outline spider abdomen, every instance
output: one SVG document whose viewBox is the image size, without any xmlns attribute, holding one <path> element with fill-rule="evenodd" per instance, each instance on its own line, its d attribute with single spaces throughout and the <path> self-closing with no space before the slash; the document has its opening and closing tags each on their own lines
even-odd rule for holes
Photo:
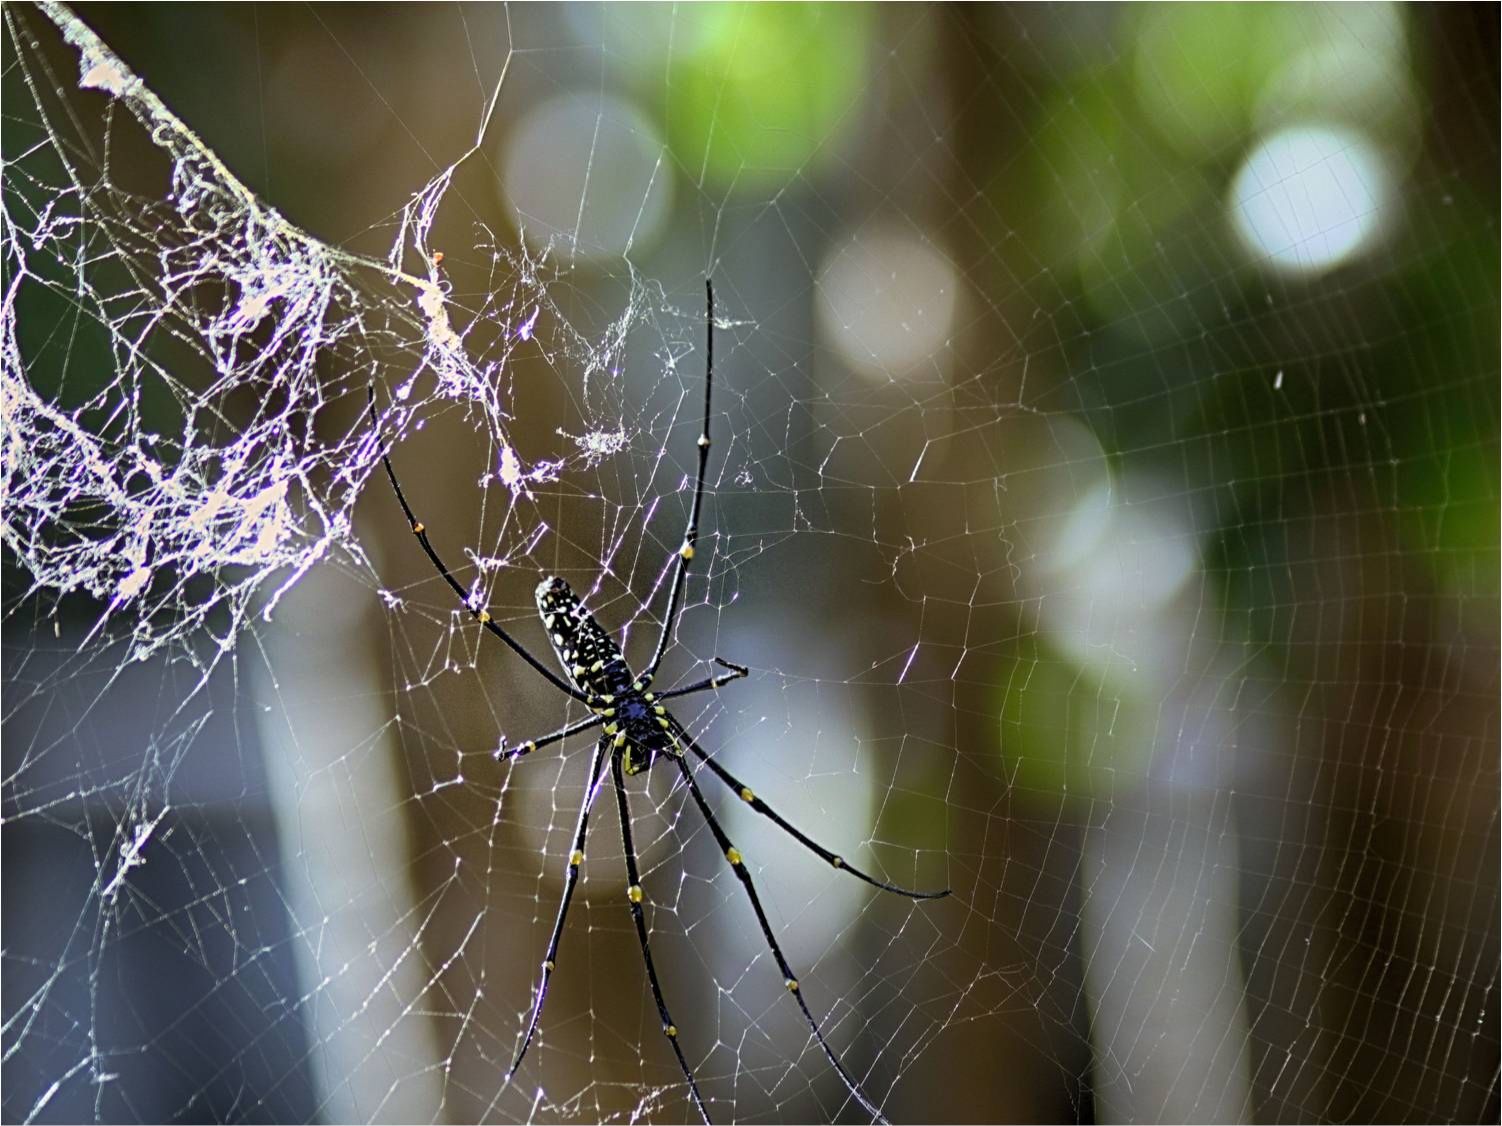
<svg viewBox="0 0 1502 1126">
<path fill-rule="evenodd" d="M 583 607 L 567 582 L 561 578 L 550 577 L 538 585 L 535 596 L 537 606 L 555 653 L 573 682 L 583 691 L 597 696 L 618 695 L 630 690 L 632 674 L 618 645 Z"/>
</svg>

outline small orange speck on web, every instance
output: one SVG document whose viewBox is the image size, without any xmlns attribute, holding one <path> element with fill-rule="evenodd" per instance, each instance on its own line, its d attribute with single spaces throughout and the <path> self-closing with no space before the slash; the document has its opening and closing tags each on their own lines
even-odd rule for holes
<svg viewBox="0 0 1502 1126">
<path fill-rule="evenodd" d="M 432 262 L 435 267 L 441 265 L 444 260 L 445 256 L 444 252 L 440 251 L 435 251 L 432 256 Z"/>
</svg>

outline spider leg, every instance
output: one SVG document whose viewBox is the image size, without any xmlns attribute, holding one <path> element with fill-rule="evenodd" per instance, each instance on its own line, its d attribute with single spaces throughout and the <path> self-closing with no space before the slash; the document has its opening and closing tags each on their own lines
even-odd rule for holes
<svg viewBox="0 0 1502 1126">
<path fill-rule="evenodd" d="M 548 746 L 596 726 L 605 721 L 602 716 L 596 715 L 590 718 L 565 727 L 544 737 L 524 742 L 509 750 L 504 745 L 495 752 L 494 757 L 498 759 L 516 760 L 544 747 Z"/>
<path fill-rule="evenodd" d="M 656 673 L 674 631 L 690 561 L 694 555 L 710 446 L 711 397 L 713 365 L 714 300 L 712 282 L 706 277 L 706 365 L 703 426 L 697 442 L 698 464 L 690 517 L 682 545 L 677 552 L 677 561 L 667 610 L 653 657 L 638 678 L 643 685 L 649 684 Z"/>
<path fill-rule="evenodd" d="M 566 873 L 564 890 L 545 958 L 542 964 L 542 973 L 536 992 L 529 1023 L 521 1046 L 506 1076 L 507 1083 L 517 1070 L 531 1043 L 539 1022 L 551 976 L 555 967 L 559 946 L 572 896 L 578 880 L 584 856 L 584 848 L 591 807 L 603 780 L 602 764 L 610 744 L 609 738 L 602 738 L 597 743 L 591 762 L 588 787 L 585 793 Z"/>
<path fill-rule="evenodd" d="M 918 900 L 943 898 L 951 894 L 951 889 L 932 891 L 910 890 L 875 878 L 853 866 L 842 857 L 819 844 L 789 822 L 700 747 L 677 720 L 670 717 L 670 723 L 679 740 L 714 773 L 716 777 L 758 813 L 766 817 L 805 847 L 835 867 L 873 886 L 895 894 Z"/>
<path fill-rule="evenodd" d="M 683 756 L 679 754 L 672 756 L 696 804 L 730 865 L 740 881 L 751 902 L 765 939 L 783 975 L 785 986 L 795 999 L 819 1045 L 850 1093 L 879 1124 L 888 1122 L 881 1112 L 868 1098 L 854 1079 L 845 1069 L 839 1058 L 825 1039 L 802 994 L 799 981 L 785 958 L 761 903 L 744 860 L 718 822 Z"/>
<path fill-rule="evenodd" d="M 611 768 L 618 807 L 629 882 L 627 894 L 650 986 L 660 1017 L 664 1033 L 668 1038 L 689 1086 L 693 1100 L 706 1126 L 712 1122 L 678 1039 L 678 1031 L 667 1008 L 650 951 L 643 909 L 644 892 L 641 886 L 637 858 L 633 841 L 628 799 L 623 780 L 621 753 L 611 755 Z"/>
<path fill-rule="evenodd" d="M 749 668 L 715 657 L 715 662 L 732 671 L 705 679 L 688 686 L 656 694 L 656 699 L 663 700 L 687 695 L 710 689 L 716 689 L 732 681 L 749 675 Z"/>
<path fill-rule="evenodd" d="M 488 611 L 475 609 L 469 605 L 466 590 L 453 576 L 429 540 L 425 526 L 415 515 L 399 483 L 388 453 L 382 452 L 381 459 L 390 483 L 413 532 L 423 550 L 438 573 L 459 598 L 461 604 L 489 631 L 496 636 L 560 691 L 588 705 L 594 705 L 594 699 L 568 684 L 536 658 L 508 633 L 493 621 Z M 373 385 L 368 387 L 368 409 L 373 430 L 379 435 L 379 424 L 375 407 L 375 394 Z"/>
</svg>

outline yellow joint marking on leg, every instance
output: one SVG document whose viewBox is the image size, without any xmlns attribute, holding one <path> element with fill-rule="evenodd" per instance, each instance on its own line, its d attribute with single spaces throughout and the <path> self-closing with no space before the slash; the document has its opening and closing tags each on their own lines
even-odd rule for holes
<svg viewBox="0 0 1502 1126">
<path fill-rule="evenodd" d="M 552 972 L 555 968 L 555 964 L 553 960 L 549 959 L 542 962 L 542 967 L 545 972 Z"/>
<path fill-rule="evenodd" d="M 480 610 L 477 614 L 478 620 L 483 623 L 491 621 L 491 615 L 485 610 Z"/>
<path fill-rule="evenodd" d="M 725 854 L 727 859 L 733 866 L 739 866 L 742 862 L 742 856 L 738 850 L 732 846 L 726 850 Z"/>
<path fill-rule="evenodd" d="M 785 982 L 786 988 L 791 992 L 796 993 L 799 989 L 799 982 L 794 978 L 788 978 Z"/>
<path fill-rule="evenodd" d="M 518 753 L 522 755 L 528 754 L 537 749 L 536 741 L 528 741 L 522 744 Z"/>
<path fill-rule="evenodd" d="M 679 554 L 685 561 L 690 560 L 694 557 L 695 551 L 692 545 L 685 543 L 680 550 Z"/>
<path fill-rule="evenodd" d="M 656 699 L 657 695 L 651 692 L 646 692 L 643 696 L 643 700 L 648 703 L 650 703 Z"/>
<path fill-rule="evenodd" d="M 425 525 L 419 521 L 414 521 L 412 524 L 411 529 L 414 534 L 421 535 L 425 530 Z"/>
<path fill-rule="evenodd" d="M 606 717 L 611 717 L 615 715 L 615 709 L 612 707 L 601 708 L 599 714 Z"/>
<path fill-rule="evenodd" d="M 604 728 L 604 733 L 608 735 L 612 735 L 616 734 L 619 728 L 617 723 L 611 722 L 613 723 L 606 724 Z"/>
<path fill-rule="evenodd" d="M 643 902 L 644 896 L 644 892 L 641 886 L 637 884 L 633 884 L 628 887 L 627 892 L 628 899 L 633 903 L 639 904 Z"/>
<path fill-rule="evenodd" d="M 574 665 L 571 670 L 574 677 L 579 678 L 585 675 L 586 671 L 585 667 L 581 665 Z"/>
<path fill-rule="evenodd" d="M 678 1031 L 675 1025 L 671 1024 L 664 1025 L 664 1032 L 667 1037 L 672 1038 L 676 1038 L 678 1034 Z"/>
<path fill-rule="evenodd" d="M 615 735 L 614 746 L 618 748 L 624 745 L 627 737 L 626 732 L 622 731 Z M 634 768 L 630 773 L 635 773 Z"/>
<path fill-rule="evenodd" d="M 657 721 L 662 729 L 668 729 L 670 725 L 667 719 L 661 716 L 659 716 Z"/>
<path fill-rule="evenodd" d="M 604 666 L 605 662 L 602 660 L 596 660 L 590 668 L 590 672 L 599 672 Z"/>
<path fill-rule="evenodd" d="M 606 705 L 612 704 L 615 699 L 615 695 L 608 694 L 601 697 L 601 702 Z"/>
<path fill-rule="evenodd" d="M 666 708 L 662 705 L 654 705 L 653 710 L 656 715 L 661 716 L 666 714 Z"/>
<path fill-rule="evenodd" d="M 580 866 L 584 858 L 584 854 L 582 850 L 575 849 L 570 855 L 570 865 L 574 867 Z"/>
<path fill-rule="evenodd" d="M 831 861 L 834 868 L 842 868 L 845 862 L 841 856 L 834 856 Z"/>
<path fill-rule="evenodd" d="M 705 449 L 709 448 L 711 444 L 711 440 L 707 434 L 702 434 L 697 441 L 698 446 Z"/>
<path fill-rule="evenodd" d="M 740 792 L 740 796 L 744 802 L 750 803 L 754 801 L 756 796 L 752 790 L 748 787 L 743 787 Z"/>
</svg>

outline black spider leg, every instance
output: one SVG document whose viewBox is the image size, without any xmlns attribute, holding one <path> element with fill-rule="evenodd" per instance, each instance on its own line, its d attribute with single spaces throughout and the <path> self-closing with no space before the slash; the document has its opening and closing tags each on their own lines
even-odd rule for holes
<svg viewBox="0 0 1502 1126">
<path fill-rule="evenodd" d="M 714 300 L 712 282 L 706 277 L 706 367 L 703 426 L 697 442 L 698 460 L 695 488 L 689 520 L 682 545 L 677 552 L 677 562 L 667 610 L 653 657 L 637 679 L 643 687 L 650 684 L 658 669 L 674 631 L 690 562 L 694 556 L 710 445 L 711 398 L 713 367 Z"/>
<path fill-rule="evenodd" d="M 417 519 L 399 483 L 388 454 L 383 451 L 381 458 L 386 473 L 396 496 L 421 547 L 439 574 L 455 593 L 464 607 L 487 629 L 520 656 L 533 668 L 558 689 L 573 698 L 589 706 L 597 702 L 593 698 L 570 685 L 546 667 L 509 634 L 493 621 L 487 611 L 470 606 L 466 591 L 450 572 L 428 538 L 425 525 Z M 369 386 L 368 390 L 368 406 L 372 427 L 379 434 L 379 423 L 376 412 L 374 386 Z"/>
<path fill-rule="evenodd" d="M 761 903 L 744 860 L 718 822 L 683 756 L 678 754 L 672 756 L 689 789 L 694 800 L 727 860 L 739 879 L 751 902 L 765 939 L 783 975 L 785 986 L 795 999 L 819 1045 L 850 1093 L 879 1124 L 888 1122 L 881 1112 L 867 1097 L 828 1043 L 802 994 L 799 981 L 785 958 Z"/>
<path fill-rule="evenodd" d="M 515 760 L 542 748 L 594 727 L 604 722 L 604 717 L 598 715 L 565 727 L 546 736 L 518 744 L 515 748 L 508 749 L 503 746 L 495 752 L 495 758 L 500 759 Z"/>
<path fill-rule="evenodd" d="M 623 780 L 621 753 L 611 755 L 611 766 L 620 819 L 625 857 L 629 881 L 627 895 L 652 993 L 659 1013 L 664 1033 L 668 1038 L 689 1086 L 693 1100 L 706 1126 L 712 1121 L 678 1039 L 678 1030 L 672 1019 L 665 1002 L 650 950 L 643 909 L 644 892 L 640 882 L 638 863 L 633 841 L 628 799 Z"/>
<path fill-rule="evenodd" d="M 922 891 L 903 888 L 873 877 L 850 864 L 842 857 L 814 841 L 767 804 L 748 787 L 701 748 L 675 718 L 669 717 L 670 723 L 679 740 L 714 773 L 716 777 L 758 813 L 766 817 L 794 839 L 837 869 L 844 871 L 869 884 L 885 891 L 917 900 L 936 899 L 950 895 L 952 890 Z"/>
<path fill-rule="evenodd" d="M 726 684 L 749 675 L 749 668 L 715 657 L 715 662 L 732 671 L 707 678 L 687 686 L 656 694 L 656 700 L 664 700 L 687 695 L 710 689 L 717 689 Z"/>
<path fill-rule="evenodd" d="M 603 737 L 597 743 L 591 762 L 588 785 L 581 807 L 577 828 L 569 857 L 564 890 L 545 958 L 542 964 L 542 973 L 536 992 L 529 1023 L 522 1044 L 505 1078 L 509 1082 L 526 1054 L 539 1023 L 552 973 L 556 964 L 561 937 L 584 857 L 584 849 L 590 811 L 603 777 L 602 765 L 611 743 L 610 737 Z"/>
</svg>

